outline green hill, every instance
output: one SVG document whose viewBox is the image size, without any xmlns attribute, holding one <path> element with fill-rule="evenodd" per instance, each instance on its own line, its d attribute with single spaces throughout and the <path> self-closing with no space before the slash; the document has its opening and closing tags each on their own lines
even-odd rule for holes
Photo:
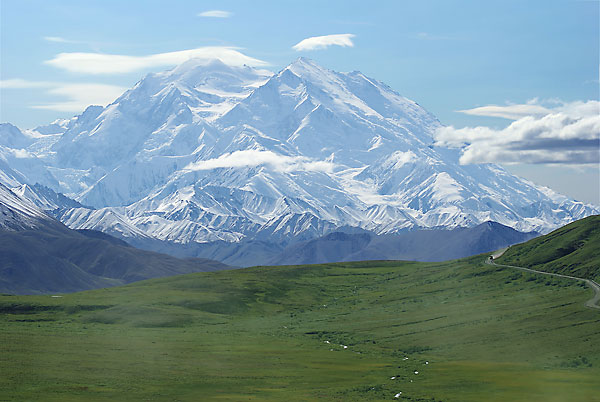
<svg viewBox="0 0 600 402">
<path fill-rule="evenodd" d="M 572 223 L 545 235 L 524 243 L 510 247 L 503 256 L 498 259 L 499 263 L 525 267 L 543 271 L 563 274 L 600 281 L 600 215 L 595 215 Z"/>
<path fill-rule="evenodd" d="M 583 307 L 590 290 L 573 281 L 527 273 L 485 264 L 483 255 L 443 263 L 373 262 L 255 268 L 194 274 L 144 281 L 125 286 L 64 295 L 0 296 L 0 400 L 86 401 L 119 400 L 192 401 L 310 401 L 410 400 L 415 401 L 600 401 L 600 312 Z"/>
</svg>

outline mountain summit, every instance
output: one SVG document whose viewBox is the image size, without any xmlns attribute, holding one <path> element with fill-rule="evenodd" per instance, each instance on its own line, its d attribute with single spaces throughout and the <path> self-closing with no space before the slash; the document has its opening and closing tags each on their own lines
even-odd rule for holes
<svg viewBox="0 0 600 402">
<path fill-rule="evenodd" d="M 126 238 L 139 236 L 182 243 L 192 242 L 258 240 L 285 242 L 316 238 L 341 227 L 354 226 L 380 234 L 396 233 L 410 228 L 469 227 L 492 220 L 522 231 L 546 231 L 599 211 L 592 207 L 569 199 L 508 173 L 498 165 L 459 165 L 459 150 L 433 147 L 433 133 L 441 124 L 432 114 L 384 84 L 359 72 L 341 73 L 327 69 L 308 59 L 300 58 L 276 74 L 248 67 L 232 67 L 219 62 L 189 61 L 169 71 L 148 75 L 106 108 L 94 106 L 70 120 L 55 123 L 49 135 L 47 127 L 26 132 L 26 141 L 2 144 L 0 156 L 13 160 L 18 144 L 22 169 L 3 173 L 13 183 L 42 184 L 92 207 L 72 206 L 55 211 L 59 218 L 70 227 L 101 230 Z M 10 126 L 11 138 L 21 138 Z M 40 174 L 40 164 L 48 174 Z"/>
</svg>

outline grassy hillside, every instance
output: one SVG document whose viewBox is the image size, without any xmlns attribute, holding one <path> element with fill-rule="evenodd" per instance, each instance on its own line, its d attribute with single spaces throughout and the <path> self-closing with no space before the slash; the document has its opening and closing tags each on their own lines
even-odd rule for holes
<svg viewBox="0 0 600 402">
<path fill-rule="evenodd" d="M 91 400 L 219 401 L 396 400 L 429 401 L 600 401 L 600 313 L 583 307 L 590 290 L 568 280 L 542 277 L 483 264 L 484 255 L 445 263 L 378 262 L 259 268 L 196 274 L 139 282 L 129 286 L 54 296 L 0 296 L 0 400 L 86 401 Z"/>
<path fill-rule="evenodd" d="M 600 282 L 600 215 L 595 215 L 572 223 L 556 230 L 547 235 L 542 236 L 522 244 L 511 247 L 506 252 L 498 261 L 502 264 L 515 265 L 545 271 L 591 279 Z"/>
</svg>

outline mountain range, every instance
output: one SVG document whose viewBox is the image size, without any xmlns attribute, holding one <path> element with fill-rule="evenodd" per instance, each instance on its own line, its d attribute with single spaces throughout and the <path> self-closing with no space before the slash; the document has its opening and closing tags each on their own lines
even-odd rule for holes
<svg viewBox="0 0 600 402">
<path fill-rule="evenodd" d="M 37 207 L 28 197 L 52 211 L 60 211 L 59 204 L 69 208 L 81 206 L 77 202 L 38 184 L 31 188 L 25 184 L 12 191 L 0 183 L 0 292 L 15 294 L 54 293 L 70 292 L 121 285 L 144 279 L 196 272 L 227 269 L 233 266 L 307 264 L 372 259 L 405 259 L 427 261 L 440 261 L 488 251 L 527 240 L 538 235 L 537 233 L 523 233 L 496 223 L 489 222 L 470 228 L 458 228 L 451 230 L 417 230 L 394 235 L 378 235 L 364 230 L 348 227 L 315 239 L 295 242 L 286 246 L 274 242 L 258 241 L 191 243 L 185 245 L 154 240 L 144 244 L 148 248 L 175 256 L 137 249 L 124 241 L 98 231 L 86 229 L 70 229 Z"/>
<path fill-rule="evenodd" d="M 496 164 L 459 165 L 460 150 L 435 146 L 434 133 L 442 125 L 430 112 L 378 81 L 358 72 L 338 73 L 302 57 L 277 73 L 247 67 L 231 67 L 217 60 L 209 62 L 192 59 L 166 72 L 149 74 L 107 107 L 89 106 L 81 115 L 25 131 L 9 124 L 0 124 L 0 181 L 71 228 L 97 230 L 148 248 L 161 248 L 160 244 L 188 245 L 264 243 L 282 249 L 296 243 L 315 240 L 349 226 L 379 236 L 402 234 L 408 230 L 471 228 L 490 221 L 524 232 L 545 232 L 600 211 L 596 207 L 572 200 L 511 174 Z"/>
<path fill-rule="evenodd" d="M 470 228 L 461 227 L 449 230 L 417 230 L 391 235 L 375 235 L 371 233 L 354 233 L 334 232 L 319 238 L 292 244 L 287 247 L 279 254 L 266 261 L 270 265 L 290 265 L 373 260 L 404 260 L 433 262 L 451 260 L 495 250 L 514 244 L 521 243 L 538 236 L 538 232 L 523 233 L 494 222 L 486 222 Z"/>
<path fill-rule="evenodd" d="M 140 280 L 188 273 L 226 269 L 231 267 L 216 261 L 205 259 L 180 259 L 167 255 L 136 249 L 121 240 L 100 232 L 88 230 L 71 230 L 4 186 L 0 183 L 0 293 L 23 294 L 70 292 L 121 285 Z"/>
</svg>

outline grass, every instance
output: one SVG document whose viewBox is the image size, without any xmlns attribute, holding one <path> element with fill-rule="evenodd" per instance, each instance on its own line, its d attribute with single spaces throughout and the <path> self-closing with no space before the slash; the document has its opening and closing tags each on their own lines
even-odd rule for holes
<svg viewBox="0 0 600 402">
<path fill-rule="evenodd" d="M 0 296 L 0 400 L 82 401 L 87 400 L 225 401 L 388 400 L 443 401 L 600 401 L 600 313 L 582 306 L 589 296 L 589 290 L 568 280 L 543 277 L 482 264 L 484 256 L 442 263 L 384 262 L 349 263 L 287 267 L 264 267 L 180 276 L 140 282 L 126 286 L 64 295 L 58 299 L 48 296 Z"/>
<path fill-rule="evenodd" d="M 544 271 L 580 277 L 600 282 L 600 215 L 595 215 L 577 221 L 556 230 L 549 234 L 509 248 L 499 260 L 501 264 L 514 265 Z"/>
</svg>

